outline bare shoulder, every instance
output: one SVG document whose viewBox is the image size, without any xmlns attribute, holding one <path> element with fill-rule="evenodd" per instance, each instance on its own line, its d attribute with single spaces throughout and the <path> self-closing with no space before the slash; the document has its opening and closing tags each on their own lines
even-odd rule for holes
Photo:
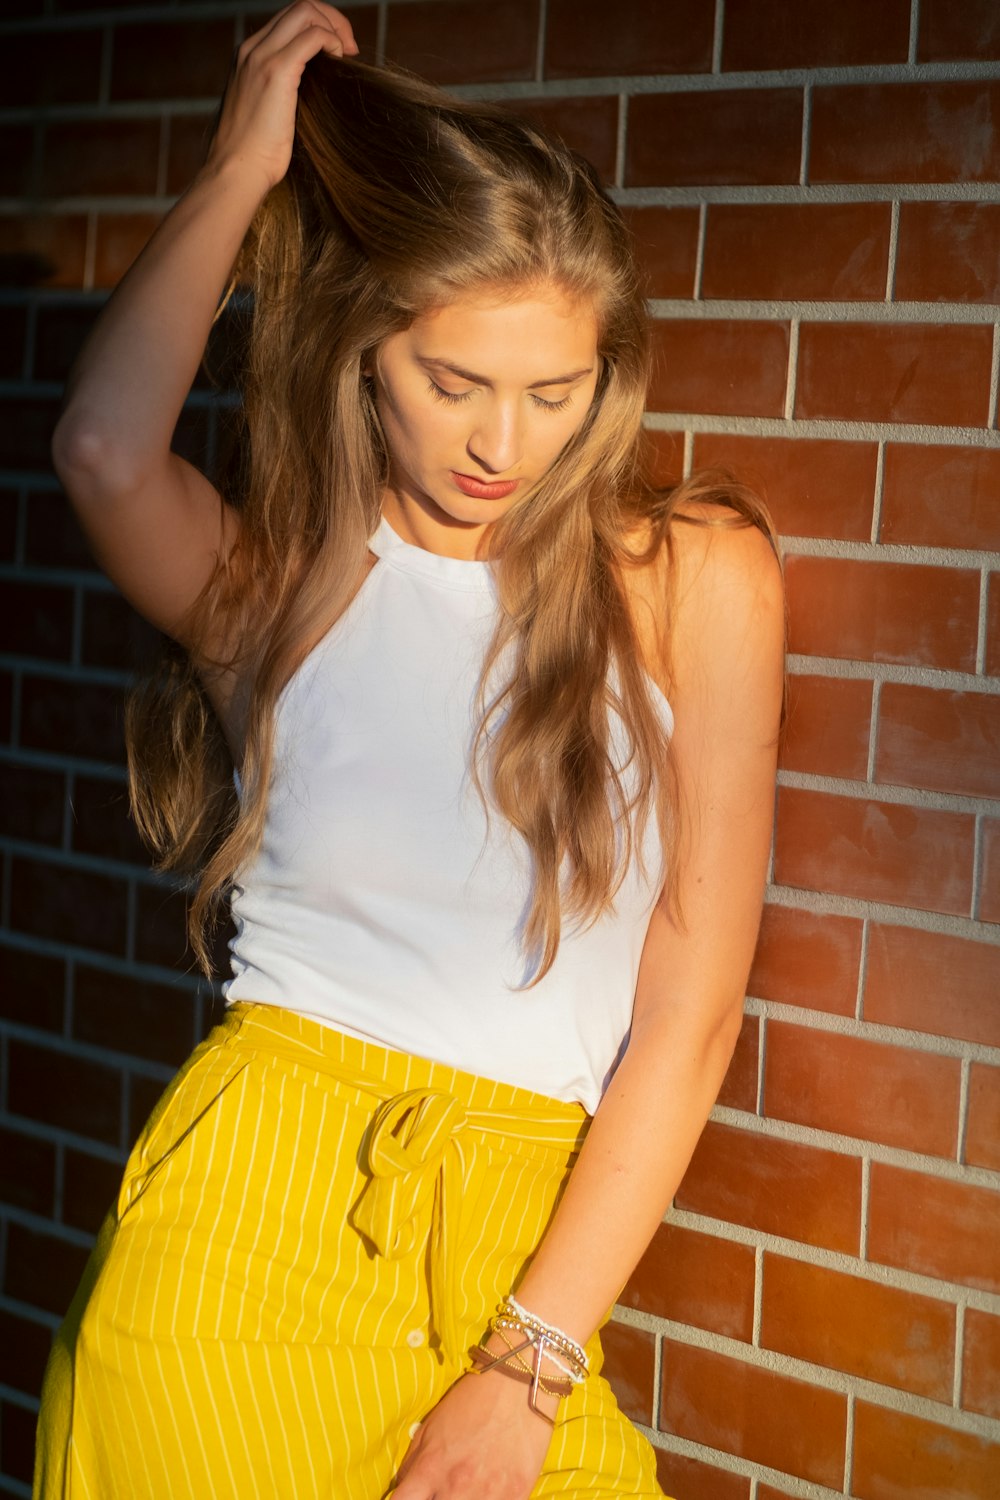
<svg viewBox="0 0 1000 1500">
<path fill-rule="evenodd" d="M 767 536 L 759 527 L 746 521 L 735 509 L 714 503 L 691 501 L 678 509 L 671 521 L 670 532 L 673 555 L 672 602 L 675 610 L 702 613 L 718 606 L 723 597 L 736 614 L 757 608 L 782 608 L 784 595 L 781 565 Z"/>
<path fill-rule="evenodd" d="M 768 722 L 780 704 L 785 652 L 785 599 L 781 564 L 765 532 L 726 507 L 706 503 L 687 507 L 670 522 L 673 555 L 668 602 L 670 686 L 674 701 L 719 705 L 712 712 L 726 714 L 740 705 L 739 713 Z M 685 511 L 694 515 L 694 520 L 684 520 Z"/>
</svg>

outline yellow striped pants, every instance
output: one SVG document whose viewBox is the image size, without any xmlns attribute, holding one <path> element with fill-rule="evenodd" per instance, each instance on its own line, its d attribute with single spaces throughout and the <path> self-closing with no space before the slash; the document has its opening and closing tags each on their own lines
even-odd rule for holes
<svg viewBox="0 0 1000 1500">
<path fill-rule="evenodd" d="M 390 1493 L 413 1430 L 470 1362 L 467 1356 L 501 1297 L 514 1288 L 542 1237 L 587 1127 L 584 1109 L 406 1054 L 382 1049 L 275 1007 L 239 1002 L 192 1054 L 161 1098 L 129 1158 L 117 1203 L 109 1214 L 49 1361 L 42 1395 L 34 1488 L 35 1500 L 174 1500 L 279 1500 L 379 1500 Z M 623 1416 L 601 1371 L 597 1335 L 589 1347 L 594 1374 L 564 1402 L 534 1497 L 660 1497 L 652 1448 Z"/>
</svg>

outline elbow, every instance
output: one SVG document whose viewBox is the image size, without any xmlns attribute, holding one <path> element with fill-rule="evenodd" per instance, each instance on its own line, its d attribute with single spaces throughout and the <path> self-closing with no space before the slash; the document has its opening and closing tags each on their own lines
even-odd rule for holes
<svg viewBox="0 0 1000 1500">
<path fill-rule="evenodd" d="M 69 407 L 58 420 L 51 440 L 51 456 L 54 470 L 72 504 L 79 509 L 97 500 L 108 499 L 134 491 L 136 478 L 120 448 L 95 426 L 81 420 Z"/>
</svg>

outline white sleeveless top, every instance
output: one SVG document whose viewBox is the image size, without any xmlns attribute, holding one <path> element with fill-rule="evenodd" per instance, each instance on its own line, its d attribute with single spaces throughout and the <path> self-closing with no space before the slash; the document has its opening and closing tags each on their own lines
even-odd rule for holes
<svg viewBox="0 0 1000 1500">
<path fill-rule="evenodd" d="M 518 940 L 531 889 L 531 861 L 526 845 L 494 809 L 488 821 L 468 774 L 476 687 L 497 606 L 492 565 L 433 554 L 398 537 L 383 517 L 369 546 L 378 559 L 350 606 L 287 682 L 276 705 L 275 757 L 262 847 L 251 865 L 238 873 L 231 902 L 237 931 L 230 943 L 233 977 L 222 986 L 226 1001 L 255 1000 L 291 1009 L 359 1037 L 595 1109 L 627 1041 L 640 954 L 660 883 L 661 853 L 652 815 L 644 838 L 645 874 L 634 859 L 610 913 L 583 932 L 565 922 L 555 965 L 533 989 L 516 989 L 535 969 Z M 668 733 L 674 725 L 670 708 L 659 689 L 650 685 Z M 623 726 L 612 718 L 612 739 L 622 763 Z"/>
</svg>

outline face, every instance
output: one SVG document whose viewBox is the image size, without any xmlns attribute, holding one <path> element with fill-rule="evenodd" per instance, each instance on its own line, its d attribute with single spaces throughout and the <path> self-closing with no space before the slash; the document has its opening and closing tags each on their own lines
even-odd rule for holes
<svg viewBox="0 0 1000 1500">
<path fill-rule="evenodd" d="M 585 418 L 599 377 L 596 319 L 592 307 L 573 301 L 554 286 L 501 302 L 482 295 L 462 297 L 426 315 L 382 343 L 373 370 L 375 399 L 390 456 L 390 475 L 382 513 L 402 536 L 434 551 L 459 557 L 485 556 L 487 528 L 538 484 Z"/>
</svg>

